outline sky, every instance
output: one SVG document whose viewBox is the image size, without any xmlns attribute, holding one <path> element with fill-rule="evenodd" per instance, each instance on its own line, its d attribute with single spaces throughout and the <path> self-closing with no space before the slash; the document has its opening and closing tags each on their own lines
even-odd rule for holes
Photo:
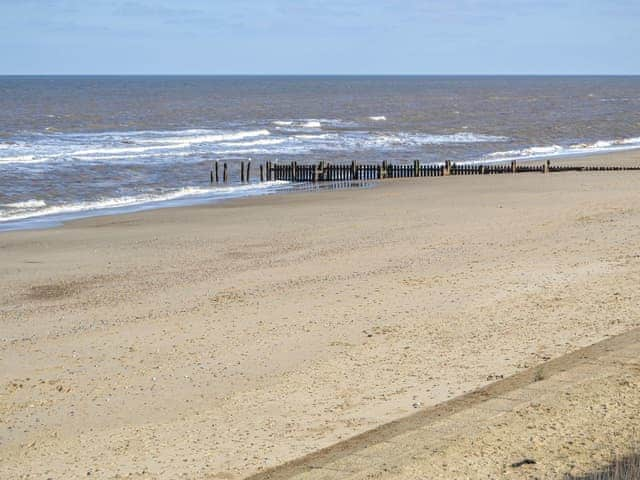
<svg viewBox="0 0 640 480">
<path fill-rule="evenodd" d="M 640 74 L 640 0 L 207 0 L 0 0 L 0 74 L 541 74 Z"/>
</svg>

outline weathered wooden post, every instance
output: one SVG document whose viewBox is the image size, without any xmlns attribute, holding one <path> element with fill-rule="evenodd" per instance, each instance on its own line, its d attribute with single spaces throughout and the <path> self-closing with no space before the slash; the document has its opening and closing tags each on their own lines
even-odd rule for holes
<svg viewBox="0 0 640 480">
<path fill-rule="evenodd" d="M 240 169 L 241 177 L 241 182 L 244 183 L 245 181 L 245 165 L 243 160 L 241 163 Z"/>
<path fill-rule="evenodd" d="M 485 168 L 486 168 L 484 164 L 483 163 L 480 167 L 480 174 L 484 175 L 485 173 Z"/>
<path fill-rule="evenodd" d="M 357 180 L 357 168 L 355 160 L 354 159 L 351 163 L 351 179 L 353 180 Z"/>
<path fill-rule="evenodd" d="M 420 164 L 419 160 L 414 160 L 414 164 L 413 168 L 414 172 L 414 177 L 419 177 L 420 173 Z"/>
<path fill-rule="evenodd" d="M 551 160 L 547 159 L 544 165 L 544 173 L 550 173 L 550 161 Z"/>
<path fill-rule="evenodd" d="M 298 180 L 297 169 L 297 162 L 293 161 L 291 164 L 292 174 L 291 172 L 292 177 L 292 181 L 296 181 Z"/>
<path fill-rule="evenodd" d="M 444 165 L 443 176 L 447 176 L 451 175 L 451 162 L 450 160 L 446 160 Z"/>
<path fill-rule="evenodd" d="M 218 183 L 219 183 L 219 164 L 218 160 L 216 160 L 215 165 L 215 182 Z"/>
<path fill-rule="evenodd" d="M 223 165 L 223 182 L 226 183 L 228 182 L 228 167 L 226 161 Z"/>
<path fill-rule="evenodd" d="M 259 168 L 260 170 L 260 182 L 264 182 L 265 181 L 264 174 L 264 164 L 260 164 Z"/>
<path fill-rule="evenodd" d="M 511 163 L 511 170 L 513 174 L 517 173 L 517 165 L 515 160 L 512 160 Z"/>
<path fill-rule="evenodd" d="M 382 165 L 382 173 L 381 171 L 382 178 L 388 178 L 388 165 L 386 160 L 383 160 Z"/>
<path fill-rule="evenodd" d="M 251 164 L 251 160 L 249 159 L 247 164 L 246 173 L 246 181 L 250 183 L 250 176 Z"/>
<path fill-rule="evenodd" d="M 213 184 L 214 180 L 214 167 L 212 163 L 210 173 L 210 184 Z"/>
</svg>

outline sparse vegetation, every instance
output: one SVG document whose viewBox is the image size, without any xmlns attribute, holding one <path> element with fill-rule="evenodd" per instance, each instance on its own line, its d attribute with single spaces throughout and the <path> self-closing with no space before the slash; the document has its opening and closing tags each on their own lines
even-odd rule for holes
<svg viewBox="0 0 640 480">
<path fill-rule="evenodd" d="M 545 378 L 544 372 L 542 367 L 539 367 L 535 372 L 533 381 L 536 382 L 544 380 Z"/>
<path fill-rule="evenodd" d="M 607 467 L 599 471 L 580 476 L 575 476 L 569 475 L 565 476 L 565 480 L 640 480 L 640 453 L 636 453 L 631 455 L 618 457 Z"/>
</svg>

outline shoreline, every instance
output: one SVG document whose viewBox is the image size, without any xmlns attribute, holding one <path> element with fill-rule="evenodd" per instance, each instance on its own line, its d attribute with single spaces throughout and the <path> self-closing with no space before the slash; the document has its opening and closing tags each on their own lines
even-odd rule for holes
<svg viewBox="0 0 640 480">
<path fill-rule="evenodd" d="M 231 184 L 219 187 L 221 189 L 247 189 L 254 187 L 254 191 L 247 195 L 231 195 L 220 198 L 215 198 L 220 192 L 211 187 L 208 193 L 204 187 L 184 187 L 192 189 L 199 189 L 198 193 L 190 194 L 170 199 L 142 200 L 138 203 L 134 203 L 130 205 L 97 207 L 92 209 L 84 209 L 76 211 L 36 215 L 20 219 L 0 222 L 0 234 L 7 231 L 28 230 L 38 230 L 56 227 L 75 220 L 104 216 L 115 216 L 130 213 L 135 213 L 166 208 L 185 207 L 204 204 L 213 204 L 245 197 L 257 197 L 282 193 L 286 193 L 296 190 L 296 186 L 285 182 L 259 182 L 243 184 Z"/>
<path fill-rule="evenodd" d="M 189 194 L 171 199 L 148 200 L 129 205 L 108 207 L 100 207 L 72 212 L 67 212 L 38 215 L 21 219 L 0 222 L 0 235 L 9 231 L 39 230 L 59 227 L 69 222 L 89 218 L 105 216 L 109 217 L 168 208 L 181 208 L 200 205 L 213 205 L 239 199 L 328 189 L 359 188 L 375 186 L 380 180 L 362 180 L 343 182 L 324 182 L 317 184 L 306 182 L 262 182 L 213 185 L 210 192 L 205 193 L 206 189 L 202 187 L 185 187 L 202 190 L 196 194 Z M 640 160 L 635 160 L 634 152 L 640 151 L 640 147 L 633 147 L 616 149 L 612 152 L 603 152 L 568 154 L 557 156 L 544 156 L 533 158 L 508 158 L 490 161 L 465 161 L 460 164 L 485 164 L 489 165 L 507 163 L 515 159 L 529 165 L 537 165 L 548 159 L 563 164 L 574 162 L 584 165 L 640 166 Z M 219 193 L 216 189 L 240 189 L 252 187 L 257 190 L 245 195 L 240 194 L 216 198 Z"/>
<path fill-rule="evenodd" d="M 381 182 L 377 188 L 297 193 L 75 220 L 48 230 L 7 232 L 0 236 L 0 393 L 1 427 L 0 476 L 85 477 L 88 471 L 102 479 L 130 475 L 134 478 L 240 478 L 283 463 L 465 393 L 638 326 L 640 266 L 637 254 L 640 202 L 637 191 L 640 172 L 568 172 L 563 174 L 471 176 Z M 639 163 L 640 152 L 606 156 L 606 161 Z"/>
</svg>

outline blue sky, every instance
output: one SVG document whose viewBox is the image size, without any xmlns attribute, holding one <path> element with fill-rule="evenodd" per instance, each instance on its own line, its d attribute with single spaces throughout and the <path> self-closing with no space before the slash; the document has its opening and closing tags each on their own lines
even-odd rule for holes
<svg viewBox="0 0 640 480">
<path fill-rule="evenodd" d="M 235 74 L 557 74 L 640 74 L 640 0 L 241 0 L 157 0 L 0 0 L 0 74 Z"/>
</svg>

